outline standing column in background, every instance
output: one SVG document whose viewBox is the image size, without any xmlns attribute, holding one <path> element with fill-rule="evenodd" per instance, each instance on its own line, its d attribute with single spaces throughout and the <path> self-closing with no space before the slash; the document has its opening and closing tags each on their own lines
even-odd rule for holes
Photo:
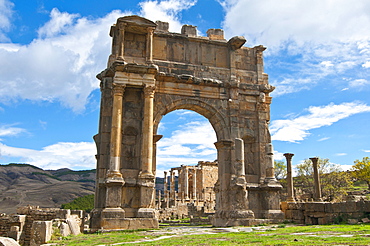
<svg viewBox="0 0 370 246">
<path fill-rule="evenodd" d="M 314 195 L 314 200 L 319 202 L 322 201 L 321 189 L 319 173 L 318 168 L 318 158 L 316 157 L 312 157 L 314 158 L 309 158 L 312 162 L 313 163 L 314 177 L 314 186 L 315 190 Z"/>
<path fill-rule="evenodd" d="M 287 202 L 295 202 L 294 195 L 293 189 L 294 191 L 293 184 L 292 167 L 291 161 L 294 154 L 290 153 L 285 153 L 284 156 L 286 157 L 287 165 L 287 187 L 288 193 Z"/>
</svg>

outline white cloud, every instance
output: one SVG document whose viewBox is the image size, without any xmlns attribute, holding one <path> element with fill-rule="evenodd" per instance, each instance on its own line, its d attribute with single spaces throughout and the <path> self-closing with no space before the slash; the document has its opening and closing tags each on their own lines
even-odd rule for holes
<svg viewBox="0 0 370 246">
<path fill-rule="evenodd" d="M 342 171 L 347 171 L 351 170 L 351 169 L 353 165 L 339 165 L 339 167 L 340 167 Z"/>
<path fill-rule="evenodd" d="M 366 68 L 370 68 L 370 61 L 366 61 L 362 66 L 362 67 Z"/>
<path fill-rule="evenodd" d="M 54 8 L 52 10 L 50 14 L 51 20 L 38 30 L 39 38 L 48 38 L 53 37 L 57 35 L 63 34 L 70 28 L 74 28 L 73 25 L 74 20 L 80 16 L 77 14 L 61 13 L 58 9 Z"/>
<path fill-rule="evenodd" d="M 321 143 L 321 141 L 325 141 L 331 138 L 329 137 L 324 137 L 316 141 L 320 141 Z"/>
<path fill-rule="evenodd" d="M 363 79 L 369 75 L 361 71 L 369 66 L 368 59 L 370 52 L 369 38 L 370 34 L 370 11 L 370 2 L 366 0 L 358 0 L 355 4 L 347 0 L 332 1 L 328 0 L 287 0 L 282 3 L 274 0 L 262 0 L 258 1 L 248 0 L 221 0 L 226 14 L 223 26 L 226 36 L 244 35 L 248 41 L 247 45 L 252 47 L 260 44 L 267 46 L 265 64 L 275 68 L 281 68 L 278 74 L 272 74 L 274 79 L 271 83 L 277 87 L 273 95 L 278 96 L 289 93 L 294 93 L 304 90 L 310 90 L 319 84 L 332 85 L 343 88 L 345 81 L 338 80 L 338 76 L 352 77 L 352 80 Z M 301 84 L 298 80 L 311 81 L 313 84 Z M 336 78 L 327 79 L 331 75 Z M 280 60 L 275 60 L 277 56 Z"/>
<path fill-rule="evenodd" d="M 330 61 L 321 61 L 323 62 L 319 63 L 325 67 L 330 67 L 334 66 L 332 62 Z"/>
<path fill-rule="evenodd" d="M 345 153 L 337 153 L 334 155 L 339 156 L 345 156 L 349 154 Z"/>
<path fill-rule="evenodd" d="M 299 44 L 307 42 L 317 43 L 318 42 L 329 42 L 335 40 L 348 41 L 366 39 L 370 36 L 370 21 L 369 14 L 370 2 L 366 0 L 358 0 L 355 5 L 352 1 L 344 0 L 331 1 L 313 0 L 287 0 L 282 3 L 274 0 L 264 0 L 260 1 L 246 0 L 225 0 L 223 3 L 226 13 L 224 27 L 227 32 L 232 35 L 239 35 L 244 34 L 247 39 L 251 39 L 251 44 L 256 45 L 261 43 L 270 46 L 279 46 L 283 41 L 292 40 Z"/>
<path fill-rule="evenodd" d="M 369 85 L 370 85 L 370 81 L 369 81 L 365 79 L 355 79 L 357 80 L 350 81 L 349 84 L 350 87 L 358 87 L 356 88 L 363 87 Z"/>
<path fill-rule="evenodd" d="M 273 154 L 274 160 L 281 161 L 285 161 L 286 159 L 284 156 L 284 154 L 280 152 L 274 150 L 274 156 Z"/>
<path fill-rule="evenodd" d="M 159 168 L 168 167 L 174 167 L 182 164 L 189 165 L 194 165 L 198 163 L 198 161 L 213 161 L 216 157 L 217 152 L 214 144 L 216 141 L 216 135 L 212 127 L 208 121 L 194 121 L 178 127 L 180 130 L 173 131 L 171 137 L 161 139 L 157 144 L 157 161 Z"/>
<path fill-rule="evenodd" d="M 165 1 L 161 1 L 145 1 L 140 3 L 141 10 L 140 15 L 153 21 L 157 21 L 158 20 L 170 23 L 169 24 L 169 31 L 174 32 L 180 33 L 182 25 L 180 20 L 179 13 L 184 10 L 188 9 L 194 5 L 198 0 L 169 0 Z"/>
<path fill-rule="evenodd" d="M 45 169 L 51 169 L 68 168 L 76 170 L 77 169 L 90 169 L 95 168 L 95 160 L 96 148 L 94 143 L 86 142 L 73 143 L 71 142 L 61 142 L 45 147 L 41 150 L 37 150 L 22 148 L 11 147 L 4 144 L 0 143 L 0 159 L 15 158 L 13 157 L 19 158 L 24 162 Z"/>
<path fill-rule="evenodd" d="M 366 112 L 370 112 L 370 106 L 359 102 L 352 102 L 348 103 L 344 103 L 337 105 L 332 103 L 328 105 L 319 107 L 312 106 L 307 109 L 308 114 L 296 117 L 291 119 L 281 120 L 276 120 L 271 123 L 270 129 L 272 136 L 272 140 L 278 140 L 282 141 L 295 142 L 304 140 L 306 137 L 310 135 L 310 130 L 312 129 L 319 128 L 325 126 L 329 126 L 336 122 L 340 120 L 348 117 L 354 114 Z"/>
<path fill-rule="evenodd" d="M 5 34 L 9 29 L 11 26 L 11 22 L 10 20 L 13 14 L 13 10 L 12 10 L 14 5 L 13 3 L 7 0 L 0 0 L 0 42 L 9 41 Z"/>
<path fill-rule="evenodd" d="M 370 153 L 370 150 L 362 150 L 363 152 Z"/>
<path fill-rule="evenodd" d="M 274 97 L 280 96 L 286 94 L 297 92 L 304 90 L 309 90 L 314 84 L 315 86 L 315 82 L 311 81 L 311 79 L 307 79 L 297 78 L 298 79 L 290 78 L 286 78 L 282 81 L 281 82 L 275 81 L 270 83 L 275 86 L 276 86 L 276 89 L 270 94 Z"/>
<path fill-rule="evenodd" d="M 129 12 L 114 11 L 101 18 L 92 19 L 61 11 L 55 8 L 50 13 L 50 20 L 38 29 L 38 38 L 26 45 L 17 45 L 10 42 L 0 44 L 0 83 L 8 85 L 0 88 L 0 102 L 4 103 L 27 99 L 35 101 L 56 101 L 78 112 L 83 111 L 88 100 L 91 92 L 99 87 L 99 81 L 95 78 L 96 74 L 105 69 L 111 46 L 111 39 L 108 34 L 111 25 L 115 23 L 118 17 L 133 14 Z M 141 10 L 139 14 L 154 21 L 159 20 L 170 22 L 170 29 L 179 32 L 181 27 L 179 13 L 183 10 L 187 9 L 194 5 L 197 1 L 177 0 L 170 0 L 166 1 L 147 1 L 139 3 Z M 4 40 L 2 30 L 9 29 L 12 4 L 8 1 L 0 0 L 0 42 Z"/>
<path fill-rule="evenodd" d="M 110 52 L 111 42 L 108 32 L 111 25 L 116 22 L 117 18 L 126 14 L 119 11 L 114 11 L 104 17 L 93 20 L 67 13 L 61 13 L 57 9 L 53 9 L 50 15 L 50 20 L 38 30 L 40 36 L 27 45 L 17 45 L 10 43 L 0 44 L 0 83 L 8 85 L 0 88 L 0 102 L 15 101 L 21 99 L 27 99 L 37 101 L 58 101 L 76 111 L 82 111 L 89 98 L 90 93 L 98 87 L 99 83 L 95 76 L 106 67 L 106 62 Z"/>
<path fill-rule="evenodd" d="M 9 136 L 15 136 L 21 133 L 28 132 L 25 129 L 12 126 L 13 125 L 4 125 L 0 126 L 0 137 Z"/>
</svg>

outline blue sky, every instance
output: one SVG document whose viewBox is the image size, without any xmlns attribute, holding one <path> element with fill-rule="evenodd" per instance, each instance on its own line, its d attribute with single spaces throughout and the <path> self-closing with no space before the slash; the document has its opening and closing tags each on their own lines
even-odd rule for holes
<svg viewBox="0 0 370 246">
<path fill-rule="evenodd" d="M 200 37 L 210 28 L 223 28 L 227 39 L 237 35 L 244 36 L 247 40 L 246 46 L 264 45 L 268 49 L 264 52 L 265 72 L 269 74 L 269 82 L 276 87 L 272 97 L 270 129 L 275 150 L 275 160 L 282 160 L 282 154 L 288 152 L 294 153 L 293 164 L 297 164 L 310 157 L 319 156 L 347 168 L 356 160 L 370 155 L 370 131 L 368 126 L 370 114 L 370 0 L 335 0 L 286 0 L 282 2 L 273 0 L 169 0 L 165 1 L 105 0 L 36 0 L 0 0 L 0 163 L 17 162 L 28 163 L 47 169 L 69 168 L 76 170 L 95 168 L 95 146 L 91 138 L 98 132 L 99 105 L 100 101 L 99 81 L 94 77 L 106 67 L 111 45 L 109 29 L 118 17 L 134 14 L 140 15 L 154 21 L 158 20 L 170 22 L 170 31 L 179 32 L 183 24 L 197 25 Z M 162 171 L 183 164 L 189 165 L 216 159 L 216 151 L 213 144 L 216 140 L 213 130 L 206 119 L 192 111 L 174 111 L 163 118 L 159 130 L 164 137 L 158 144 L 158 175 L 162 176 Z"/>
</svg>

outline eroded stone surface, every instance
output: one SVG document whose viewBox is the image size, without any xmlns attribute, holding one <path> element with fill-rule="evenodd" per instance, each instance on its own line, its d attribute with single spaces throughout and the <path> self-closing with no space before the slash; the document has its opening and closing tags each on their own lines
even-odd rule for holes
<svg viewBox="0 0 370 246">
<path fill-rule="evenodd" d="M 152 213 L 141 213 L 142 209 L 155 209 L 154 179 L 156 172 L 156 142 L 161 138 L 157 134 L 158 126 L 162 117 L 173 110 L 184 109 L 195 111 L 208 119 L 216 132 L 217 139 L 216 146 L 218 154 L 218 178 L 215 186 L 216 206 L 215 224 L 224 224 L 226 220 L 228 225 L 248 224 L 247 220 L 260 219 L 282 219 L 284 214 L 276 212 L 280 210 L 278 193 L 281 187 L 273 178 L 272 153 L 269 149 L 271 142 L 268 126 L 270 119 L 270 110 L 271 98 L 269 94 L 275 88 L 268 83 L 268 77 L 263 70 L 263 46 L 244 47 L 245 37 L 236 36 L 228 41 L 224 39 L 222 30 L 210 29 L 207 33 L 209 37 L 198 37 L 195 26 L 185 25 L 182 29 L 181 34 L 168 32 L 168 25 L 162 22 L 156 23 L 138 16 L 126 16 L 118 19 L 116 24 L 111 28 L 112 46 L 112 53 L 109 58 L 107 69 L 97 76 L 101 81 L 101 107 L 99 133 L 94 137 L 97 147 L 97 178 L 95 207 L 92 217 L 92 230 L 102 229 L 102 221 L 100 216 L 105 209 L 121 209 L 125 211 L 120 218 L 108 218 L 117 222 L 124 218 L 138 218 Z M 186 189 L 188 193 L 182 193 L 183 199 L 190 199 L 198 191 Z M 240 158 L 235 157 L 235 141 L 239 141 L 238 154 Z"/>
</svg>

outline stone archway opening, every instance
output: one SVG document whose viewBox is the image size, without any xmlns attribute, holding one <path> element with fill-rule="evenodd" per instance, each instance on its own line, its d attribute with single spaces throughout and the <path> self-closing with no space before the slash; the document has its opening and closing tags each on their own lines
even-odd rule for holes
<svg viewBox="0 0 370 246">
<path fill-rule="evenodd" d="M 163 221 L 172 218 L 183 218 L 191 215 L 194 217 L 206 217 L 214 213 L 215 201 L 215 194 L 214 187 L 218 177 L 217 156 L 217 151 L 214 144 L 217 140 L 215 132 L 208 119 L 198 113 L 190 110 L 178 109 L 166 114 L 161 120 L 158 126 L 157 134 L 163 136 L 156 144 L 156 180 L 159 181 L 156 185 L 156 206 L 159 211 L 159 219 Z"/>
<path fill-rule="evenodd" d="M 157 170 L 156 176 L 159 176 L 158 171 L 181 165 L 194 165 L 199 161 L 213 161 L 217 159 L 217 151 L 214 145 L 217 140 L 215 132 L 208 120 L 203 116 L 194 111 L 179 109 L 180 110 L 175 110 L 163 116 L 158 126 L 156 134 L 164 136 L 157 142 L 156 160 Z"/>
</svg>

